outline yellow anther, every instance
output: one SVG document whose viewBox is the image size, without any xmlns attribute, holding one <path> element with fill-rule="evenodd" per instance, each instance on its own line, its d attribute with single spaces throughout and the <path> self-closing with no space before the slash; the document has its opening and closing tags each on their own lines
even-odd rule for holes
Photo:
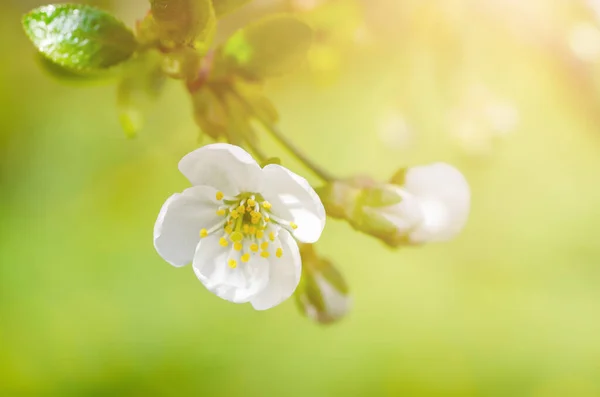
<svg viewBox="0 0 600 397">
<path fill-rule="evenodd" d="M 216 211 L 216 214 L 219 216 L 223 216 L 227 213 L 226 212 L 224 209 L 220 209 Z"/>
<path fill-rule="evenodd" d="M 232 259 L 229 259 L 228 264 L 229 267 L 233 269 L 237 267 L 237 264 L 236 260 Z"/>
<path fill-rule="evenodd" d="M 250 254 L 248 253 L 246 253 L 241 256 L 241 261 L 244 263 L 248 263 L 250 259 Z"/>
<path fill-rule="evenodd" d="M 242 229 L 244 234 L 249 234 L 250 228 L 248 224 L 244 224 Z"/>
<path fill-rule="evenodd" d="M 247 201 L 248 206 L 253 207 L 256 205 L 256 201 L 254 199 L 250 198 Z"/>
<path fill-rule="evenodd" d="M 260 218 L 256 217 L 254 217 L 251 219 L 251 223 L 256 225 L 257 224 L 260 222 Z"/>
<path fill-rule="evenodd" d="M 243 246 L 241 242 L 235 242 L 234 245 L 234 249 L 237 251 L 241 251 L 243 248 Z"/>
<path fill-rule="evenodd" d="M 262 251 L 260 254 L 260 256 L 264 258 L 268 258 L 270 255 L 271 254 L 267 251 Z"/>
<path fill-rule="evenodd" d="M 230 214 L 233 219 L 237 219 L 239 216 L 239 214 L 237 210 L 232 210 Z"/>
<path fill-rule="evenodd" d="M 264 232 L 263 230 L 259 230 L 256 232 L 256 236 L 258 239 L 262 239 L 264 236 Z"/>
<path fill-rule="evenodd" d="M 268 210 L 271 209 L 272 206 L 270 202 L 266 201 L 265 200 L 262 204 L 262 207 Z"/>
<path fill-rule="evenodd" d="M 224 197 L 224 193 L 220 191 L 219 190 L 216 194 L 216 200 L 220 200 L 219 201 L 223 199 Z"/>
<path fill-rule="evenodd" d="M 224 227 L 226 228 L 224 229 L 227 234 L 231 234 L 233 231 L 233 230 L 231 226 L 226 226 L 228 227 Z"/>
<path fill-rule="evenodd" d="M 200 230 L 200 237 L 203 238 L 207 237 L 208 235 L 208 233 L 207 229 L 204 228 Z"/>
<path fill-rule="evenodd" d="M 237 231 L 235 232 L 234 232 L 230 235 L 230 239 L 234 242 L 241 242 L 243 239 L 243 235 L 241 232 Z"/>
<path fill-rule="evenodd" d="M 275 241 L 275 234 L 274 232 L 270 232 L 269 234 L 269 238 L 271 241 Z"/>
<path fill-rule="evenodd" d="M 244 214 L 246 210 L 244 206 L 242 205 L 241 205 L 237 208 L 237 212 L 241 214 Z"/>
<path fill-rule="evenodd" d="M 278 248 L 276 251 L 276 255 L 279 259 L 280 258 L 283 256 L 283 250 L 282 248 Z"/>
<path fill-rule="evenodd" d="M 219 241 L 219 243 L 222 247 L 226 247 L 228 246 L 228 242 L 226 238 L 222 237 L 221 237 Z"/>
<path fill-rule="evenodd" d="M 265 241 L 266 242 L 261 243 L 260 247 L 261 247 L 262 250 L 264 250 L 268 249 L 269 243 Z"/>
<path fill-rule="evenodd" d="M 253 252 L 258 252 L 259 248 L 259 246 L 255 243 L 254 243 L 250 245 L 250 250 Z"/>
<path fill-rule="evenodd" d="M 292 229 L 295 230 L 299 227 L 298 226 L 296 223 L 292 222 L 289 223 L 291 224 L 289 224 Z"/>
<path fill-rule="evenodd" d="M 257 231 L 255 226 L 249 226 L 249 234 L 254 235 L 258 232 Z"/>
</svg>

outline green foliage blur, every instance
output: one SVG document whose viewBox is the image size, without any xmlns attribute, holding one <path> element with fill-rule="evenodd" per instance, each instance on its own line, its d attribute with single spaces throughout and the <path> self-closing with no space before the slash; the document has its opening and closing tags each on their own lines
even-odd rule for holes
<svg viewBox="0 0 600 397">
<path fill-rule="evenodd" d="M 220 21 L 216 41 L 222 43 L 232 32 L 263 15 L 284 11 L 296 13 L 315 29 L 315 41 L 306 64 L 291 75 L 269 81 L 265 91 L 279 110 L 281 130 L 329 171 L 342 177 L 366 173 L 385 181 L 400 167 L 447 160 L 463 170 L 473 189 L 472 215 L 466 229 L 454 242 L 396 251 L 340 222 L 330 220 L 317 247 L 343 273 L 353 298 L 352 312 L 339 323 L 320 327 L 299 314 L 292 299 L 268 312 L 256 312 L 248 305 L 233 305 L 207 292 L 189 268 L 173 269 L 155 253 L 151 230 L 165 198 L 189 185 L 177 169 L 178 159 L 201 144 L 183 84 L 169 80 L 161 96 L 146 109 L 144 129 L 135 140 L 126 139 L 120 128 L 114 84 L 100 81 L 85 87 L 77 78 L 61 83 L 44 70 L 21 27 L 22 15 L 45 1 L 4 0 L 0 5 L 1 46 L 0 84 L 0 396 L 408 396 L 579 397 L 600 396 L 600 247 L 596 231 L 600 228 L 600 4 L 593 0 L 443 0 L 255 0 Z M 85 2 L 114 12 L 131 27 L 149 10 L 146 0 Z M 269 156 L 281 157 L 283 164 L 310 178 L 310 174 L 265 135 L 261 138 Z"/>
</svg>

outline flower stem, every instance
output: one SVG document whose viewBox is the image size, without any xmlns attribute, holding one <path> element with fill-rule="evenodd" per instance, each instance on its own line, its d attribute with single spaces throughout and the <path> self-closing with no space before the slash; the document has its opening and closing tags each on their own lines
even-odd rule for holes
<svg viewBox="0 0 600 397">
<path fill-rule="evenodd" d="M 315 163 L 284 135 L 280 132 L 278 128 L 263 120 L 259 119 L 264 128 L 281 144 L 292 154 L 309 169 L 317 176 L 325 182 L 330 182 L 336 179 L 333 176 Z"/>
<path fill-rule="evenodd" d="M 230 90 L 238 99 L 250 112 L 271 135 L 306 167 L 325 182 L 330 182 L 335 180 L 336 178 L 314 162 L 288 138 L 280 132 L 278 128 L 262 117 L 254 109 L 252 105 L 234 90 Z M 246 140 L 251 149 L 255 152 L 256 146 Z"/>
</svg>

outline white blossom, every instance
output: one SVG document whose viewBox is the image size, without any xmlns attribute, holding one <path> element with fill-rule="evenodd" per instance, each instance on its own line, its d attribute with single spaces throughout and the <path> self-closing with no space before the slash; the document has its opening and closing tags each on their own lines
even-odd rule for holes
<svg viewBox="0 0 600 397">
<path fill-rule="evenodd" d="M 179 162 L 179 170 L 189 179 L 193 186 L 169 198 L 161 209 L 154 230 L 154 244 L 158 253 L 173 266 L 180 267 L 192 262 L 195 273 L 208 290 L 222 298 L 235 303 L 250 302 L 255 309 L 264 310 L 276 306 L 291 296 L 298 285 L 301 273 L 301 260 L 296 240 L 305 243 L 314 243 L 319 239 L 325 224 L 325 210 L 318 196 L 305 179 L 279 165 L 271 164 L 261 168 L 248 153 L 239 147 L 227 144 L 211 144 L 189 153 Z"/>
</svg>

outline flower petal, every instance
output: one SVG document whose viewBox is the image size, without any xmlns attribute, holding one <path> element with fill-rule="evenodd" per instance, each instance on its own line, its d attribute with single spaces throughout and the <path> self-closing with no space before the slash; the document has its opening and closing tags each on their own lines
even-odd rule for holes
<svg viewBox="0 0 600 397">
<path fill-rule="evenodd" d="M 419 226 L 410 234 L 411 241 L 417 243 L 449 240 L 459 233 L 465 226 L 470 210 L 470 189 L 468 183 L 460 171 L 446 163 L 438 163 L 430 165 L 414 167 L 408 170 L 406 177 L 405 190 L 417 198 L 421 209 L 423 219 Z"/>
<path fill-rule="evenodd" d="M 202 228 L 209 228 L 220 220 L 216 213 L 217 203 L 215 199 L 216 192 L 214 188 L 206 186 L 195 186 L 173 195 L 167 200 L 161 209 L 154 227 L 154 246 L 161 257 L 174 266 L 184 266 L 192 261 L 196 247 L 200 239 L 199 233 Z"/>
<path fill-rule="evenodd" d="M 279 233 L 279 241 L 283 250 L 283 255 L 279 258 L 275 256 L 271 256 L 269 260 L 270 272 L 270 276 L 268 284 L 260 293 L 251 300 L 252 306 L 257 310 L 265 310 L 278 305 L 290 297 L 294 292 L 300 280 L 301 272 L 301 259 L 297 243 L 287 230 L 281 229 Z"/>
<path fill-rule="evenodd" d="M 421 222 L 423 218 L 422 209 L 417 198 L 398 189 L 399 194 L 403 197 L 400 203 L 376 209 L 378 213 L 389 222 L 393 224 L 400 234 L 406 234 L 417 225 Z"/>
<path fill-rule="evenodd" d="M 223 192 L 227 195 L 234 196 L 242 192 L 259 192 L 262 185 L 262 172 L 260 167 L 248 152 L 237 146 L 221 143 L 204 146 L 184 156 L 179 163 L 179 169 L 190 181 L 194 185 L 206 185 L 211 186 Z"/>
<path fill-rule="evenodd" d="M 249 263 L 241 263 L 238 258 L 238 264 L 236 268 L 230 268 L 227 263 L 231 256 L 240 254 L 227 247 L 223 247 L 219 244 L 220 234 L 213 234 L 201 240 L 196 250 L 193 265 L 194 271 L 199 279 L 209 291 L 224 299 L 236 303 L 244 303 L 249 301 L 265 288 L 269 279 L 269 265 L 267 260 L 257 255 L 253 256 Z"/>
<path fill-rule="evenodd" d="M 293 221 L 298 227 L 293 232 L 295 238 L 304 243 L 315 243 L 319 238 L 325 225 L 326 217 L 324 206 L 315 191 L 305 179 L 281 166 L 274 164 L 270 164 L 263 169 L 264 179 L 263 197 L 272 204 L 272 212 L 279 217 L 289 221 Z"/>
</svg>

